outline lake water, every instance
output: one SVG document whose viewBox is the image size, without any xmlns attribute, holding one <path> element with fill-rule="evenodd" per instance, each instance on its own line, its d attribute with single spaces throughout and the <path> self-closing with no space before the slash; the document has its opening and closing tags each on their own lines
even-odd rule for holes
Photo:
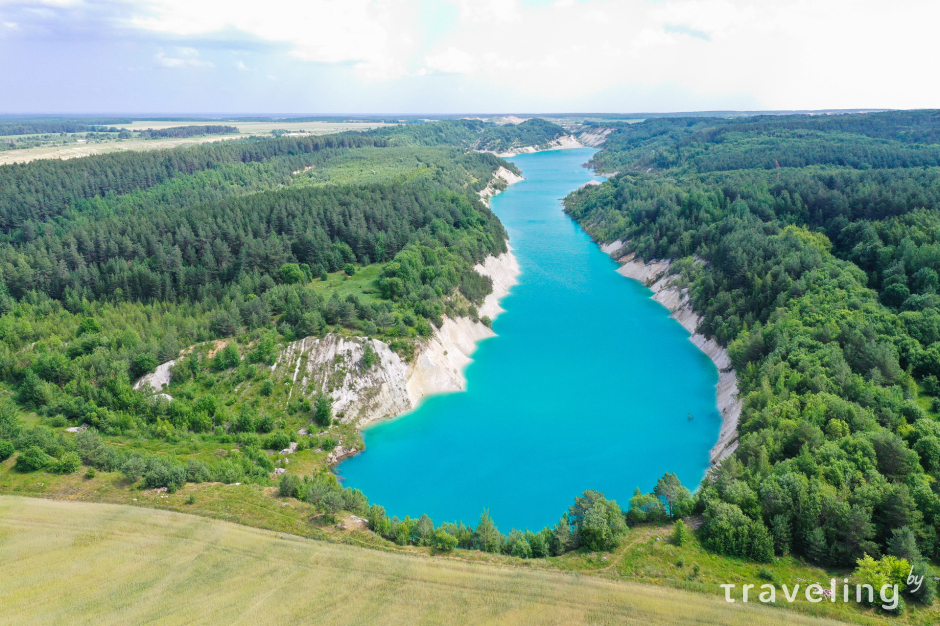
<svg viewBox="0 0 940 626">
<path fill-rule="evenodd" d="M 429 397 L 414 411 L 396 419 L 381 422 L 363 431 L 367 451 L 342 463 L 338 468 L 345 485 L 358 488 L 392 515 L 418 517 L 426 512 L 436 523 L 461 520 L 473 526 L 487 507 L 500 530 L 537 529 L 556 522 L 577 495 L 589 488 L 597 489 L 626 507 L 635 487 L 650 491 L 664 471 L 676 472 L 682 483 L 694 491 L 709 464 L 709 451 L 717 439 L 721 418 L 715 404 L 716 367 L 688 341 L 689 334 L 653 299 L 649 289 L 616 273 L 616 265 L 562 210 L 560 199 L 594 177 L 583 165 L 592 155 L 591 148 L 521 155 L 512 159 L 526 178 L 493 199 L 492 208 L 504 224 L 521 268 L 519 283 L 500 304 L 507 310 L 493 322 L 497 337 L 482 341 L 467 372 L 467 391 Z"/>
</svg>

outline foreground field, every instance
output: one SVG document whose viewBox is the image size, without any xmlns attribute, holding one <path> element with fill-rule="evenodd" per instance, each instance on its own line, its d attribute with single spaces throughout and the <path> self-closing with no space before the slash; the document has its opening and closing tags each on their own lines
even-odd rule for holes
<svg viewBox="0 0 940 626">
<path fill-rule="evenodd" d="M 0 496 L 0 561 L 8 565 L 0 590 L 0 624 L 180 624 L 531 624 L 835 624 L 839 623 L 755 605 L 729 605 L 716 597 L 597 578 L 388 553 L 315 541 L 183 514 L 126 506 L 56 501 Z"/>
</svg>

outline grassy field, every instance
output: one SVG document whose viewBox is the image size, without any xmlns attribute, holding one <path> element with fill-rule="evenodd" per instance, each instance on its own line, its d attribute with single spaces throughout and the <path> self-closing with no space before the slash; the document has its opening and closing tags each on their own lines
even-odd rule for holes
<svg viewBox="0 0 940 626">
<path fill-rule="evenodd" d="M 779 558 L 768 566 L 706 552 L 694 536 L 681 548 L 668 541 L 671 526 L 643 526 L 630 529 L 619 547 L 609 553 L 573 552 L 561 557 L 524 560 L 508 556 L 459 549 L 448 555 L 433 555 L 429 548 L 395 545 L 366 530 L 361 523 L 345 513 L 329 521 L 306 502 L 278 497 L 276 487 L 212 483 L 188 484 L 173 495 L 131 484 L 118 473 L 98 472 L 94 478 L 85 477 L 83 470 L 69 475 L 16 472 L 12 458 L 0 464 L 0 494 L 30 497 L 26 499 L 0 496 L 0 502 L 34 503 L 35 508 L 75 505 L 82 511 L 84 504 L 103 503 L 132 506 L 112 509 L 132 511 L 137 520 L 163 519 L 167 512 L 188 513 L 211 520 L 229 522 L 257 529 L 309 539 L 340 546 L 370 548 L 379 560 L 390 554 L 407 557 L 493 568 L 572 575 L 576 580 L 601 579 L 618 584 L 638 585 L 638 589 L 658 588 L 663 597 L 694 598 L 699 605 L 741 610 L 740 594 L 741 584 L 762 584 L 761 571 L 770 571 L 776 586 L 819 582 L 827 586 L 830 578 L 841 579 L 848 572 L 822 569 L 791 557 Z M 837 620 L 859 624 L 905 624 L 921 626 L 935 625 L 939 622 L 937 607 L 920 607 L 910 604 L 901 617 L 887 617 L 873 609 L 839 603 L 808 604 L 802 594 L 794 605 L 785 604 L 778 590 L 779 606 L 790 607 L 776 620 L 756 623 L 813 623 L 810 618 Z M 0 558 L 3 558 L 10 519 L 29 519 L 13 510 L 6 514 L 0 504 Z M 296 458 L 291 464 L 291 471 L 311 472 L 319 464 L 313 459 Z M 734 608 L 724 602 L 720 583 L 737 583 Z M 87 524 L 77 519 L 67 522 L 77 528 L 100 527 L 98 521 Z M 0 607 L 5 601 L 0 583 Z M 709 623 L 739 623 L 717 619 Z M 50 536 L 60 532 L 50 528 Z M 752 602 L 747 607 L 760 607 Z"/>
<path fill-rule="evenodd" d="M 753 626 L 760 624 L 837 624 L 832 621 L 756 605 L 728 604 L 721 599 L 682 591 L 563 573 L 480 565 L 451 559 L 387 553 L 348 545 L 327 543 L 183 514 L 128 506 L 67 502 L 0 496 L 0 562 L 8 565 L 0 586 L 0 624 L 266 624 L 712 624 Z"/>
</svg>

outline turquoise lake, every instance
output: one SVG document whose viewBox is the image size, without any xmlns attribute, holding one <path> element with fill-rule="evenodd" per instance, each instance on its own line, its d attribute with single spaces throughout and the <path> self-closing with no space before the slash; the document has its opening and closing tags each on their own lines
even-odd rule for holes
<svg viewBox="0 0 940 626">
<path fill-rule="evenodd" d="M 635 487 L 650 492 L 663 472 L 672 471 L 693 491 L 704 475 L 722 422 L 714 400 L 718 373 L 711 361 L 688 340 L 689 334 L 653 299 L 649 289 L 616 273 L 617 266 L 563 210 L 560 199 L 595 177 L 582 165 L 592 156 L 592 148 L 524 154 L 511 159 L 527 178 L 494 198 L 491 207 L 505 225 L 521 269 L 518 283 L 500 304 L 506 310 L 492 325 L 498 336 L 481 342 L 466 373 L 467 391 L 429 397 L 413 412 L 372 426 L 363 431 L 367 451 L 342 463 L 337 470 L 345 485 L 358 488 L 392 515 L 418 517 L 426 512 L 436 523 L 461 520 L 474 526 L 486 507 L 501 530 L 536 529 L 555 523 L 580 492 L 593 487 L 626 507 Z"/>
</svg>

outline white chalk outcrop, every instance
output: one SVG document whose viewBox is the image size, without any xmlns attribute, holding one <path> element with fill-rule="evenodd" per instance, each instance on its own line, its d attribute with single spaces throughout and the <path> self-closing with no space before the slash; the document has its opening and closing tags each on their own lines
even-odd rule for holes
<svg viewBox="0 0 940 626">
<path fill-rule="evenodd" d="M 614 128 L 592 128 L 592 130 L 582 132 L 577 134 L 578 141 L 585 146 L 590 147 L 598 147 L 605 143 L 607 136 L 615 130 Z"/>
<path fill-rule="evenodd" d="M 522 176 L 511 171 L 504 167 L 500 166 L 493 174 L 493 178 L 486 188 L 477 193 L 485 204 L 489 205 L 489 199 L 500 193 L 504 187 L 524 180 Z"/>
<path fill-rule="evenodd" d="M 506 158 L 516 156 L 520 154 L 525 154 L 551 150 L 580 148 L 585 147 L 575 136 L 565 134 L 549 142 L 535 146 L 528 146 L 513 148 L 509 150 L 500 152 L 493 150 L 481 150 L 478 152 L 487 153 L 491 153 L 499 157 Z"/>
<path fill-rule="evenodd" d="M 601 246 L 602 251 L 620 260 L 621 266 L 617 271 L 622 275 L 642 282 L 654 292 L 653 299 L 662 304 L 671 311 L 671 315 L 691 334 L 690 340 L 713 361 L 719 372 L 719 380 L 716 386 L 717 406 L 723 418 L 718 440 L 710 452 L 711 463 L 717 464 L 736 450 L 738 445 L 737 428 L 743 404 L 739 396 L 736 373 L 731 366 L 730 356 L 716 341 L 696 332 L 702 318 L 693 309 L 686 289 L 681 289 L 676 283 L 677 274 L 670 274 L 671 262 L 667 260 L 655 260 L 647 263 L 636 259 L 632 253 L 622 257 L 619 253 L 626 242 L 616 241 Z"/>
<path fill-rule="evenodd" d="M 149 387 L 149 393 L 157 393 L 162 392 L 165 387 L 169 385 L 171 377 L 171 368 L 176 365 L 176 360 L 171 360 L 156 367 L 154 371 L 144 376 L 133 385 L 133 390 L 148 392 L 147 388 Z M 168 394 L 161 394 L 160 395 L 169 398 Z"/>
<path fill-rule="evenodd" d="M 340 421 L 362 427 L 375 420 L 396 416 L 412 410 L 428 395 L 464 390 L 467 386 L 464 372 L 479 341 L 495 335 L 489 327 L 468 317 L 445 318 L 442 326 L 428 339 L 420 343 L 413 359 L 407 363 L 384 342 L 363 337 L 348 337 L 332 334 L 320 338 L 310 337 L 288 344 L 280 353 L 272 368 L 275 381 L 288 376 L 292 381 L 290 394 L 310 397 L 322 392 L 331 396 L 334 413 Z M 493 292 L 487 296 L 479 310 L 479 315 L 494 318 L 501 312 L 499 301 L 516 282 L 519 271 L 518 263 L 510 251 L 501 255 L 488 257 L 474 269 L 493 280 Z M 368 342 L 377 356 L 375 364 L 366 370 L 361 360 Z"/>
</svg>

